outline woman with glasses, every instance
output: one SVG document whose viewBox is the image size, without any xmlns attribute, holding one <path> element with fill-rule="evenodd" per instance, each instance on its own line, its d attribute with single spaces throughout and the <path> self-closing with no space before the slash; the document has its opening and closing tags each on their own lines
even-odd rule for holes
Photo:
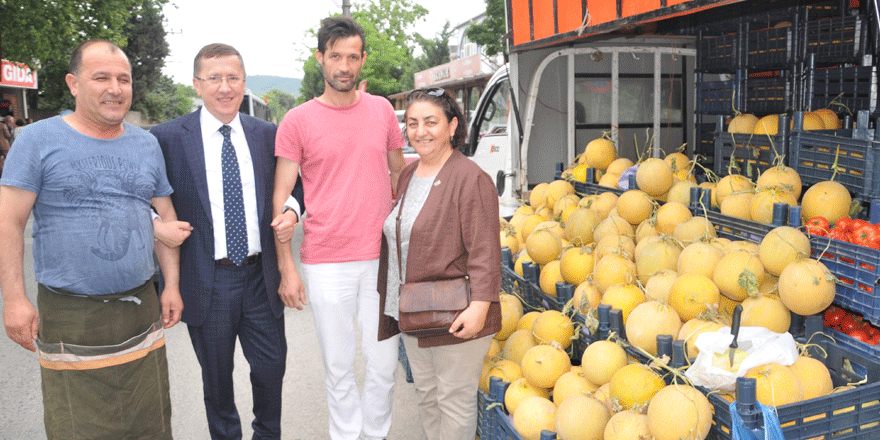
<svg viewBox="0 0 880 440">
<path fill-rule="evenodd" d="M 451 96 L 442 89 L 418 89 L 408 95 L 405 119 L 407 139 L 420 157 L 402 171 L 396 190 L 398 201 L 385 221 L 378 284 L 380 295 L 380 340 L 398 334 L 400 280 L 408 283 L 468 277 L 470 285 L 469 305 L 457 316 L 446 334 L 430 337 L 402 335 L 420 402 L 419 410 L 425 435 L 430 440 L 474 440 L 477 420 L 477 392 L 483 359 L 489 348 L 492 336 L 500 329 L 501 319 L 499 302 L 500 280 L 500 242 L 497 192 L 491 178 L 457 149 L 465 143 L 467 132 L 462 110 Z M 398 260 L 398 231 L 400 244 Z"/>
</svg>

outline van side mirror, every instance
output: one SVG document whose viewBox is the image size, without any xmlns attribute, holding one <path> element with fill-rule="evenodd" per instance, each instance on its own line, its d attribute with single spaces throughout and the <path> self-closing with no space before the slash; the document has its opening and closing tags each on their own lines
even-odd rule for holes
<svg viewBox="0 0 880 440">
<path fill-rule="evenodd" d="M 507 177 L 503 170 L 499 170 L 496 177 L 496 186 L 498 193 L 499 197 L 502 196 L 505 190 L 505 178 Z"/>
</svg>

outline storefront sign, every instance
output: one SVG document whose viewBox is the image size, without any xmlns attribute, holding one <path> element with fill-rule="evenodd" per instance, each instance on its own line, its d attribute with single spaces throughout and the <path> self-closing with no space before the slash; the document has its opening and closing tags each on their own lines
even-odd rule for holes
<svg viewBox="0 0 880 440">
<path fill-rule="evenodd" d="M 38 89 L 38 77 L 37 72 L 33 70 L 28 66 L 24 64 L 12 62 L 5 60 L 0 60 L 0 86 L 20 88 Z"/>
<path fill-rule="evenodd" d="M 430 86 L 440 82 L 445 82 L 474 76 L 480 73 L 480 55 L 476 54 L 465 58 L 458 59 L 442 65 L 416 73 L 414 76 L 415 88 L 421 88 Z"/>
</svg>

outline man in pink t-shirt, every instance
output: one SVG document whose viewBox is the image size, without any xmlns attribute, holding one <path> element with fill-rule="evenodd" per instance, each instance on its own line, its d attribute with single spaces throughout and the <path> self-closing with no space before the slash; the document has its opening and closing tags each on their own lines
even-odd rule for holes
<svg viewBox="0 0 880 440">
<path fill-rule="evenodd" d="M 404 165 L 401 149 L 404 143 L 392 106 L 387 100 L 356 90 L 359 73 L 366 58 L 364 31 L 356 22 L 343 16 L 324 19 L 318 33 L 318 49 L 315 54 L 326 81 L 323 95 L 289 111 L 281 123 L 276 136 L 275 214 L 281 214 L 286 208 L 284 204 L 301 169 L 308 215 L 303 220 L 304 234 L 301 256 L 304 285 L 296 274 L 290 244 L 277 246 L 279 265 L 282 275 L 282 297 L 289 306 L 298 307 L 305 303 L 306 286 L 324 359 L 330 423 L 330 438 L 334 440 L 384 439 L 390 430 L 392 395 L 398 350 L 398 338 L 378 342 L 379 297 L 377 290 L 378 263 L 383 223 L 392 206 L 392 190 Z M 358 392 L 353 373 L 355 346 L 355 317 L 360 327 L 366 370 L 363 393 Z M 284 280 L 294 280 L 294 284 L 284 284 Z"/>
</svg>

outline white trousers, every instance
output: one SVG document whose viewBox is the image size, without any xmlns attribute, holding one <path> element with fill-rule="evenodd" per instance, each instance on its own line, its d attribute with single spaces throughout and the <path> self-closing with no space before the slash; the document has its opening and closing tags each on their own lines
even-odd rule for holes
<svg viewBox="0 0 880 440">
<path fill-rule="evenodd" d="M 379 302 L 377 287 L 378 260 L 339 263 L 301 264 L 309 301 L 314 317 L 319 344 L 323 354 L 329 413 L 329 432 L 331 440 L 383 439 L 387 437 L 391 424 L 392 395 L 398 358 L 398 336 L 378 342 Z M 366 370 L 363 392 L 359 393 L 355 380 L 353 368 L 356 349 L 355 332 L 355 320 L 361 332 L 361 345 L 365 360 Z"/>
<path fill-rule="evenodd" d="M 492 336 L 485 337 L 458 344 L 425 348 L 418 347 L 418 339 L 404 334 L 402 338 L 413 375 L 415 387 L 420 400 L 418 406 L 425 437 L 430 440 L 473 440 L 476 434 L 478 405 L 477 393 L 483 360 L 488 351 Z"/>
</svg>

